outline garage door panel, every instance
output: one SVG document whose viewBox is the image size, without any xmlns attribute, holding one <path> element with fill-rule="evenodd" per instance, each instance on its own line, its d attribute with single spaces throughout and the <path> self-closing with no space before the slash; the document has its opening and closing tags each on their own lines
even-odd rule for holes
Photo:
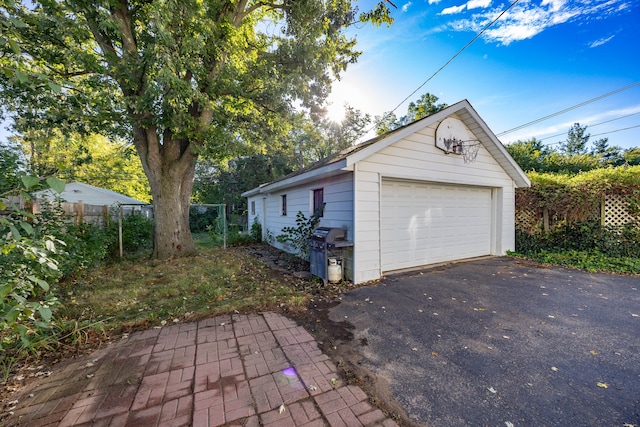
<svg viewBox="0 0 640 427">
<path fill-rule="evenodd" d="M 382 268 L 386 271 L 489 254 L 491 239 L 491 190 L 486 188 L 465 187 L 400 181 L 384 180 L 381 218 Z"/>
</svg>

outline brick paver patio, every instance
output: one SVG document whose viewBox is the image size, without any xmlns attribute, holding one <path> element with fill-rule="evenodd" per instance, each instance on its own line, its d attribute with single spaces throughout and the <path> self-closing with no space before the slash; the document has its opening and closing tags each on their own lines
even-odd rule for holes
<svg viewBox="0 0 640 427">
<path fill-rule="evenodd" d="M 294 322 L 274 312 L 255 315 L 230 315 L 135 333 L 89 356 L 61 366 L 48 377 L 33 382 L 22 391 L 12 417 L 4 421 L 5 425 L 40 426 L 347 426 L 398 426 L 378 409 L 369 404 L 367 397 L 360 388 L 343 384 L 336 371 L 336 366 L 318 347 L 312 336 Z"/>
</svg>

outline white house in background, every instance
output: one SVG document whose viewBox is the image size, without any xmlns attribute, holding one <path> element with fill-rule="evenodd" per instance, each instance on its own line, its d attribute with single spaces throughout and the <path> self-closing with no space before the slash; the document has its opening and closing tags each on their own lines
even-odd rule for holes
<svg viewBox="0 0 640 427">
<path fill-rule="evenodd" d="M 297 212 L 301 211 L 308 219 L 318 205 L 326 204 L 320 226 L 344 228 L 353 247 L 344 258 L 346 276 L 355 283 L 378 279 L 386 272 L 437 263 L 491 255 L 503 255 L 515 246 L 515 188 L 529 186 L 531 182 L 468 101 L 464 100 L 437 113 L 353 147 L 276 181 L 264 184 L 243 194 L 248 200 L 249 226 L 256 220 L 262 225 L 263 237 L 278 236 L 285 226 L 294 226 Z M 272 245 L 287 250 L 284 246 L 271 238 Z M 471 155 L 477 149 L 477 158 Z"/>
<path fill-rule="evenodd" d="M 108 206 L 125 205 L 124 211 L 128 212 L 135 211 L 144 213 L 148 216 L 152 216 L 152 207 L 148 203 L 123 195 L 119 193 L 79 182 L 71 182 L 66 184 L 63 192 L 59 194 L 52 190 L 48 189 L 34 192 L 36 199 L 55 200 L 58 198 L 66 202 L 73 203 L 77 203 L 81 201 L 86 205 Z"/>
</svg>

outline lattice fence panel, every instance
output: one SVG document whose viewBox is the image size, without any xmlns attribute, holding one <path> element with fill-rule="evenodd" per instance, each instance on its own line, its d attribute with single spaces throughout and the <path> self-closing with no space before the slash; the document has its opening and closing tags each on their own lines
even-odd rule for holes
<svg viewBox="0 0 640 427">
<path fill-rule="evenodd" d="M 629 200 L 627 196 L 616 194 L 606 194 L 604 205 L 604 224 L 612 226 L 624 226 L 625 224 L 637 222 L 639 218 L 630 211 L 629 206 Z"/>
<path fill-rule="evenodd" d="M 518 229 L 533 233 L 537 230 L 541 229 L 542 225 L 542 217 L 540 209 L 524 209 L 516 209 L 515 222 Z"/>
</svg>

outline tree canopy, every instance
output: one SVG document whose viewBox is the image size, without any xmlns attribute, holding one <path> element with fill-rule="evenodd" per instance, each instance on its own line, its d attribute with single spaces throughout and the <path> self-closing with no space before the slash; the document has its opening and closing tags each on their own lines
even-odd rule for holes
<svg viewBox="0 0 640 427">
<path fill-rule="evenodd" d="M 11 27 L 10 42 L 4 43 L 0 65 L 5 72 L 0 81 L 5 112 L 17 117 L 26 117 L 19 132 L 31 128 L 58 128 L 83 133 L 98 132 L 125 136 L 132 140 L 150 185 L 155 211 L 154 256 L 161 258 L 188 255 L 196 251 L 188 226 L 188 212 L 196 163 L 199 156 L 220 160 L 261 148 L 288 130 L 288 116 L 295 107 L 312 113 L 319 109 L 330 91 L 331 83 L 350 63 L 357 61 L 356 41 L 346 36 L 342 30 L 357 20 L 379 24 L 392 22 L 386 2 L 381 2 L 372 10 L 359 13 L 349 0 L 322 1 L 176 0 L 155 1 L 139 0 L 42 0 L 28 5 L 4 2 L 1 9 L 3 21 L 21 23 Z"/>
<path fill-rule="evenodd" d="M 385 113 L 381 116 L 376 116 L 374 120 L 375 124 L 375 130 L 377 135 L 383 134 L 438 112 L 447 107 L 447 104 L 443 103 L 437 104 L 438 97 L 429 93 L 424 93 L 417 101 L 413 101 L 409 103 L 406 114 L 398 119 L 393 111 Z"/>
<path fill-rule="evenodd" d="M 583 126 L 576 122 L 568 131 L 566 140 L 560 144 L 559 149 L 555 151 L 550 145 L 544 145 L 541 141 L 534 138 L 529 140 L 521 140 L 506 145 L 508 152 L 525 172 L 556 173 L 574 174 L 604 167 L 627 165 L 632 166 L 640 164 L 637 152 L 639 148 L 632 148 L 625 150 L 616 146 L 609 146 L 607 137 L 593 142 L 590 151 L 588 145 L 590 136 L 587 132 L 587 126 Z"/>
<path fill-rule="evenodd" d="M 34 176 L 54 176 L 67 182 L 77 181 L 118 192 L 145 202 L 150 201 L 149 186 L 134 148 L 122 140 L 110 139 L 97 134 L 83 135 L 76 133 L 63 134 L 58 130 L 32 130 L 20 136 L 13 137 L 12 142 L 22 149 L 25 160 L 25 168 Z"/>
</svg>

